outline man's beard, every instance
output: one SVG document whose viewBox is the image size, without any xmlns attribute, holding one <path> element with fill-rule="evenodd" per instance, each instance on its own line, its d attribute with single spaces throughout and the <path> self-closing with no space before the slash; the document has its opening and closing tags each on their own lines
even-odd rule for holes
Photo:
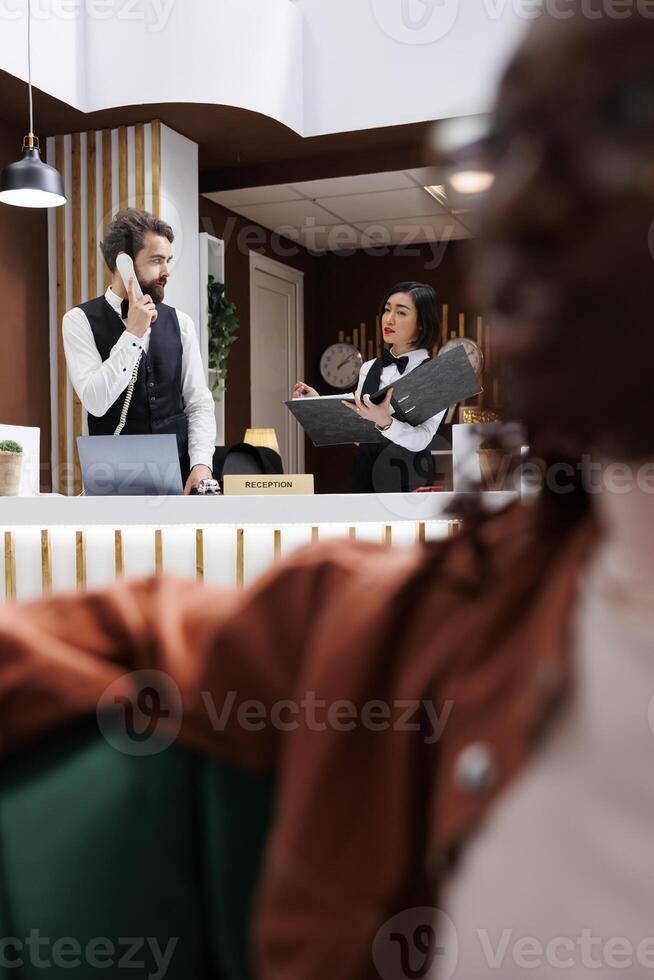
<svg viewBox="0 0 654 980">
<path fill-rule="evenodd" d="M 162 303 L 164 298 L 166 283 L 158 280 L 147 282 L 138 279 L 139 285 L 144 295 L 150 297 L 156 305 Z"/>
</svg>

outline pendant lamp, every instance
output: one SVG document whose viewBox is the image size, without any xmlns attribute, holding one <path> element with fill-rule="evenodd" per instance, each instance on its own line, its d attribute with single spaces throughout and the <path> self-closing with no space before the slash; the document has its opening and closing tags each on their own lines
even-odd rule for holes
<svg viewBox="0 0 654 980">
<path fill-rule="evenodd" d="M 30 123 L 30 131 L 24 139 L 21 160 L 4 168 L 0 174 L 0 202 L 15 206 L 33 208 L 45 208 L 65 205 L 66 199 L 61 174 L 54 168 L 41 161 L 39 142 L 33 131 L 33 107 L 31 69 L 31 0 L 28 0 L 28 76 Z"/>
</svg>

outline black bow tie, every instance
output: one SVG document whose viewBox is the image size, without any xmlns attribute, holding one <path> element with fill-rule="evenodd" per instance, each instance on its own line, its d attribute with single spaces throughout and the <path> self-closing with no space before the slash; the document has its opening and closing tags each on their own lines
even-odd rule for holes
<svg viewBox="0 0 654 980">
<path fill-rule="evenodd" d="M 394 357 L 388 348 L 384 348 L 381 359 L 384 367 L 392 365 L 395 365 L 400 374 L 404 373 L 409 361 L 408 356 L 403 356 L 398 358 Z"/>
<path fill-rule="evenodd" d="M 123 320 L 127 319 L 129 310 L 129 300 L 126 299 L 121 301 L 121 316 Z"/>
</svg>

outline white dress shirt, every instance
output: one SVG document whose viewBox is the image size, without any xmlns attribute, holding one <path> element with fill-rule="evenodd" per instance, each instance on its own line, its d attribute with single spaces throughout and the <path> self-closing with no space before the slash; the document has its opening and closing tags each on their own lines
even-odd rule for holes
<svg viewBox="0 0 654 980">
<path fill-rule="evenodd" d="M 444 411 L 419 424 L 414 426 L 408 423 L 393 419 L 390 427 L 381 434 L 390 441 L 407 449 L 412 452 L 418 452 L 427 448 L 431 443 L 446 412 Z M 429 356 L 429 352 L 425 349 L 417 349 L 410 352 L 406 355 L 409 359 L 403 376 L 394 364 L 386 366 L 382 369 L 380 388 L 386 387 L 404 376 L 413 370 Z M 361 369 L 357 390 L 359 396 L 368 373 L 375 361 L 371 360 L 364 363 Z M 394 409 L 390 405 L 389 414 L 394 416 Z"/>
<path fill-rule="evenodd" d="M 79 308 L 73 308 L 65 314 L 62 325 L 64 349 L 71 382 L 84 408 L 94 417 L 102 417 L 127 388 L 141 351 L 148 353 L 152 327 L 140 339 L 125 330 L 112 349 L 107 360 L 103 362 L 95 342 L 92 330 L 85 313 Z M 212 468 L 216 434 L 214 401 L 206 382 L 194 323 L 186 313 L 176 310 L 180 326 L 182 349 L 182 392 L 185 413 L 188 419 L 188 439 L 190 466 L 202 464 Z M 109 287 L 104 297 L 124 323 L 121 314 L 121 299 Z"/>
</svg>

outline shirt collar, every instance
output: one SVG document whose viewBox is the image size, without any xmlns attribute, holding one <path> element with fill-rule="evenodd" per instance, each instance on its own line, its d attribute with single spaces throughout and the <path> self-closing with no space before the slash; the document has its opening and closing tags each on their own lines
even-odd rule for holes
<svg viewBox="0 0 654 980">
<path fill-rule="evenodd" d="M 417 362 L 422 361 L 427 357 L 429 357 L 429 352 L 425 348 L 421 348 L 410 351 L 406 354 L 400 356 L 406 356 L 409 360 L 409 365 Z M 393 350 L 391 347 L 391 352 Z"/>
<path fill-rule="evenodd" d="M 115 293 L 113 291 L 110 285 L 105 294 L 105 299 L 114 310 L 122 317 L 122 301 L 120 297 Z"/>
</svg>

